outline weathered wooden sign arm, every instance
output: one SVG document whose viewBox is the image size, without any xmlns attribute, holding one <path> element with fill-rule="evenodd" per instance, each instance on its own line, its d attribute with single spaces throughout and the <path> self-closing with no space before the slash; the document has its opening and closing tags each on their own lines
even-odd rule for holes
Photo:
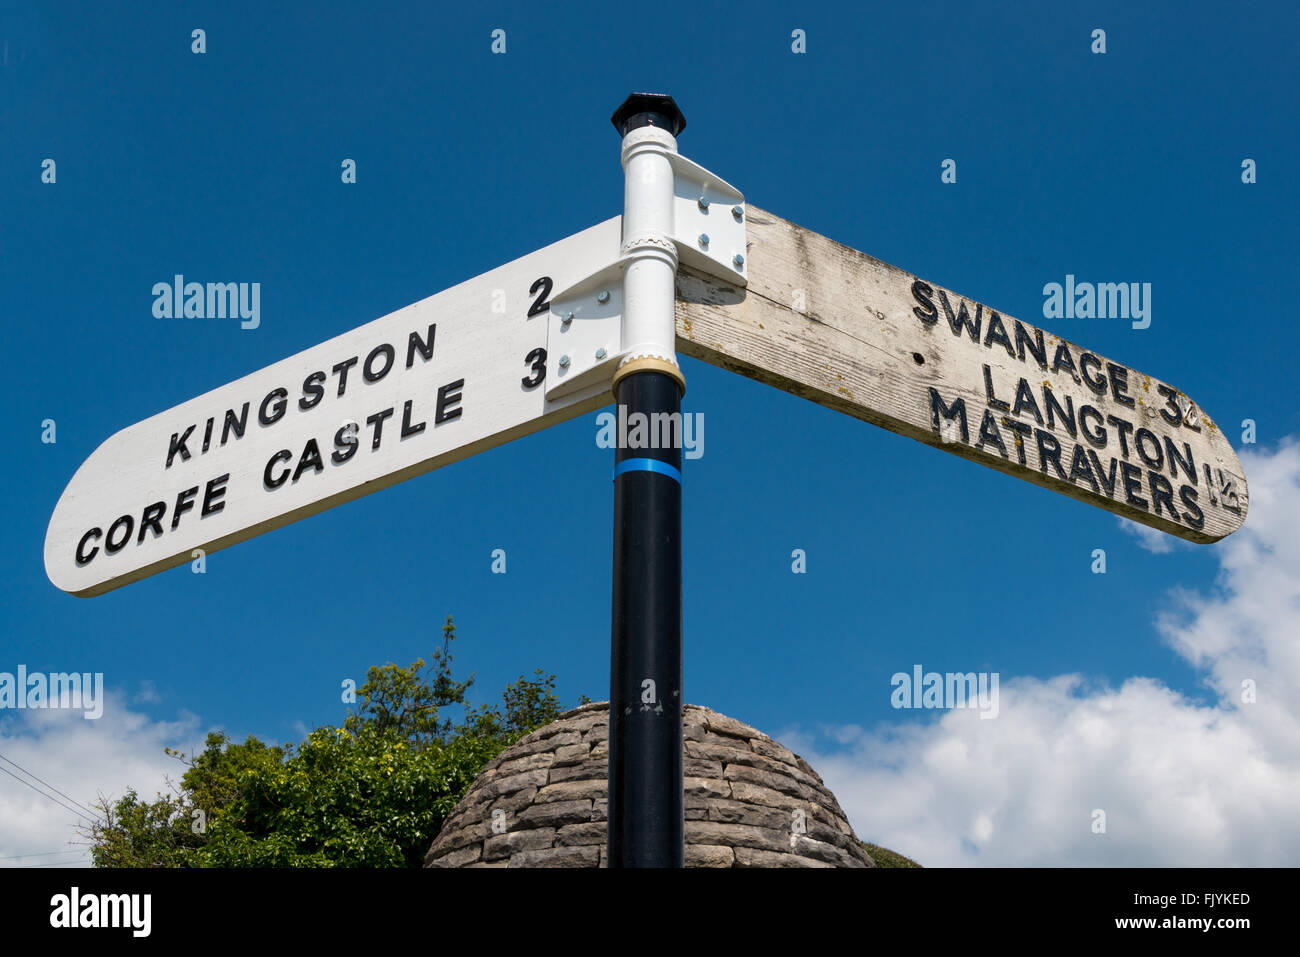
<svg viewBox="0 0 1300 957">
<path fill-rule="evenodd" d="M 1221 430 L 1179 389 L 1013 318 L 749 205 L 748 216 L 748 285 L 742 287 L 684 265 L 677 277 L 677 350 L 871 423 L 1194 542 L 1213 543 L 1241 526 L 1248 509 L 1247 484 L 1240 462 Z"/>
</svg>

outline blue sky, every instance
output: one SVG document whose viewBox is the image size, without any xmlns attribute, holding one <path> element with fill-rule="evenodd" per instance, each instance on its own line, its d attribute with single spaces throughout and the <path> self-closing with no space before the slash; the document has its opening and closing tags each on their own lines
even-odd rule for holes
<svg viewBox="0 0 1300 957">
<path fill-rule="evenodd" d="M 622 4 L 433 6 L 376 2 L 356 5 L 134 4 L 129 13 L 96 5 L 0 6 L 0 193 L 8 454 L 0 478 L 1 670 L 98 671 L 146 725 L 179 721 L 172 744 L 195 744 L 209 726 L 286 741 L 344 716 L 338 685 L 373 664 L 428 656 L 447 613 L 457 618 L 457 668 L 477 673 L 480 702 L 535 667 L 556 673 L 562 698 L 607 697 L 612 487 L 594 413 L 211 556 L 204 576 L 183 567 L 92 600 L 71 598 L 47 582 L 41 554 L 48 517 L 73 472 L 103 439 L 127 425 L 619 213 L 623 178 L 609 113 L 633 88 L 671 92 L 689 118 L 679 148 L 741 189 L 749 202 L 1185 389 L 1240 447 L 1242 419 L 1254 419 L 1262 452 L 1300 430 L 1286 355 L 1295 350 L 1297 92 L 1294 10 L 1283 4 L 1184 4 L 1146 12 L 1121 4 L 729 4 L 643 17 Z M 1216 707 L 1221 689 L 1155 625 L 1180 590 L 1213 597 L 1223 586 L 1222 545 L 1153 551 L 1108 514 L 690 359 L 685 408 L 705 414 L 705 456 L 685 464 L 685 696 L 773 733 L 924 725 L 934 717 L 890 708 L 890 675 L 914 666 L 1043 680 L 1076 673 L 1105 688 L 1142 675 L 1203 708 Z M 154 318 L 151 287 L 175 274 L 262 283 L 262 325 Z M 1042 320 L 1043 285 L 1065 278 L 1152 283 L 1151 328 L 1108 319 Z M 47 747 L 28 768 L 83 801 L 123 785 Z M 40 734 L 0 714 L 0 735 Z M 508 574 L 491 575 L 491 549 L 507 550 Z M 342 159 L 357 161 L 357 184 L 339 182 Z M 808 574 L 791 574 L 793 548 L 807 551 Z M 490 53 L 492 29 L 506 29 L 507 54 Z M 1106 29 L 1107 53 L 1090 54 L 1092 29 Z M 1106 549 L 1108 574 L 1091 574 L 1093 549 Z M 939 182 L 943 159 L 957 160 L 957 183 Z M 1258 183 L 1241 183 L 1242 159 L 1257 161 Z M 57 444 L 40 443 L 42 420 L 56 420 Z M 206 29 L 207 53 L 190 52 L 193 28 Z M 57 183 L 40 182 L 44 158 L 56 159 Z M 807 54 L 791 53 L 793 29 L 806 30 Z M 19 840 L 0 821 L 0 848 Z"/>
</svg>

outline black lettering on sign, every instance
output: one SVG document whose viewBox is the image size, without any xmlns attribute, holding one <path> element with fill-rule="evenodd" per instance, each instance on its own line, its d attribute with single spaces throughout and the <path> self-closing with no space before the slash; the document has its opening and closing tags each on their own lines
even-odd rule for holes
<svg viewBox="0 0 1300 957">
<path fill-rule="evenodd" d="M 1135 493 L 1141 491 L 1141 471 L 1136 465 L 1123 461 L 1120 465 L 1125 499 L 1128 503 L 1148 509 L 1148 502 Z"/>
<path fill-rule="evenodd" d="M 532 375 L 524 377 L 520 380 L 525 388 L 533 388 L 544 380 L 546 372 L 546 359 L 547 353 L 545 348 L 538 347 L 529 352 L 525 359 L 525 363 L 531 363 Z"/>
<path fill-rule="evenodd" d="M 969 444 L 969 436 L 964 398 L 959 397 L 950 405 L 945 404 L 937 390 L 932 387 L 929 390 L 931 399 L 932 427 L 937 435 L 943 436 L 940 421 L 941 413 L 947 422 L 959 421 L 962 441 Z"/>
<path fill-rule="evenodd" d="M 348 423 L 343 426 L 335 433 L 334 440 L 335 450 L 331 455 L 331 460 L 336 464 L 341 464 L 349 460 L 356 452 L 359 447 L 359 440 L 355 423 Z M 346 447 L 348 451 L 344 453 Z"/>
<path fill-rule="evenodd" d="M 166 502 L 156 502 L 146 507 L 143 511 L 136 544 L 143 544 L 145 537 L 146 531 L 152 529 L 155 538 L 163 534 L 161 520 L 166 510 Z"/>
<path fill-rule="evenodd" d="M 418 332 L 412 331 L 409 336 L 406 368 L 412 368 L 416 351 L 418 350 L 424 360 L 428 361 L 432 358 L 436 328 L 436 324 L 431 323 L 428 328 L 427 339 L 421 339 Z"/>
<path fill-rule="evenodd" d="M 1052 464 L 1058 476 L 1062 479 L 1067 478 L 1060 461 L 1061 449 L 1059 441 L 1049 432 L 1038 428 L 1036 435 L 1040 466 L 1040 471 L 1046 474 L 1048 462 Z"/>
<path fill-rule="evenodd" d="M 1065 408 L 1061 407 L 1049 385 L 1044 384 L 1044 396 L 1047 415 L 1047 428 L 1055 428 L 1055 421 L 1058 416 L 1064 424 L 1071 437 L 1077 437 L 1074 406 L 1072 397 L 1067 394 Z"/>
<path fill-rule="evenodd" d="M 363 376 L 366 382 L 372 383 L 379 381 L 385 377 L 390 370 L 395 360 L 395 350 L 391 344 L 383 343 L 372 350 L 368 355 L 363 366 Z M 377 356 L 384 356 L 385 360 L 382 371 L 375 372 L 374 363 Z"/>
<path fill-rule="evenodd" d="M 1111 363 L 1107 363 L 1107 368 L 1110 376 L 1112 395 L 1117 402 L 1128 407 L 1135 407 L 1135 400 L 1126 394 L 1128 370 L 1124 367 Z"/>
<path fill-rule="evenodd" d="M 1077 382 L 1079 378 L 1072 355 L 1067 344 L 1063 342 L 1058 345 L 1053 359 L 1051 371 L 1055 374 L 1063 369 L 1067 369 L 1073 379 Z"/>
<path fill-rule="evenodd" d="M 203 502 L 200 512 L 201 518 L 219 512 L 224 509 L 225 502 L 221 500 L 226 492 L 225 485 L 231 475 L 227 473 L 209 481 L 206 486 Z"/>
<path fill-rule="evenodd" d="M 312 372 L 304 381 L 302 388 L 303 394 L 298 403 L 300 410 L 306 411 L 312 408 L 322 400 L 324 395 L 323 384 L 327 375 L 322 371 Z"/>
<path fill-rule="evenodd" d="M 1177 478 L 1178 469 L 1180 466 L 1193 485 L 1198 484 L 1196 467 L 1194 461 L 1192 452 L 1188 443 L 1183 443 L 1183 447 L 1186 454 L 1185 458 L 1179 453 L 1174 443 L 1168 436 L 1164 436 L 1165 447 L 1169 463 L 1171 476 Z"/>
<path fill-rule="evenodd" d="M 527 314 L 528 318 L 548 312 L 550 308 L 549 296 L 553 285 L 551 277 L 544 276 L 537 279 L 530 288 L 529 293 L 537 296 Z"/>
<path fill-rule="evenodd" d="M 1193 529 L 1201 529 L 1204 525 L 1204 515 L 1197 503 L 1198 494 L 1195 489 L 1184 484 L 1180 489 L 1180 498 L 1184 505 L 1191 510 L 1192 514 L 1184 513 L 1183 518 Z"/>
<path fill-rule="evenodd" d="M 393 415 L 395 410 L 392 406 L 388 408 L 367 417 L 367 423 L 373 425 L 372 450 L 379 449 L 381 442 L 382 430 L 384 421 Z"/>
<path fill-rule="evenodd" d="M 258 421 L 264 426 L 269 426 L 283 417 L 287 408 L 287 390 L 283 388 L 276 388 L 266 395 L 259 407 L 258 414 Z M 272 414 L 268 415 L 267 410 L 268 406 L 274 401 L 274 408 Z"/>
<path fill-rule="evenodd" d="M 292 457 L 291 450 L 283 449 L 273 455 L 268 461 L 264 470 L 264 486 L 269 490 L 277 489 L 287 480 L 290 470 L 287 465 L 277 479 L 272 477 L 272 470 L 277 463 L 290 461 Z"/>
<path fill-rule="evenodd" d="M 413 404 L 413 400 L 405 400 L 400 438 L 404 439 L 410 436 L 418 434 L 424 431 L 426 427 L 426 422 L 420 422 L 412 426 L 411 420 Z"/>
<path fill-rule="evenodd" d="M 1080 368 L 1083 380 L 1092 391 L 1099 395 L 1104 395 L 1106 391 L 1106 380 L 1104 376 L 1099 374 L 1101 369 L 1101 360 L 1095 355 L 1089 352 L 1084 352 L 1080 359 Z M 1095 378 L 1089 374 L 1089 366 L 1093 367 L 1097 374 Z"/>
<path fill-rule="evenodd" d="M 1167 403 L 1165 408 L 1161 409 L 1160 415 L 1171 425 L 1175 427 L 1182 425 L 1183 417 L 1181 406 L 1177 402 L 1178 393 L 1175 389 L 1160 383 L 1157 388 L 1162 395 L 1166 397 Z"/>
<path fill-rule="evenodd" d="M 1223 507 L 1238 512 L 1240 511 L 1239 499 L 1235 487 L 1235 480 L 1221 469 L 1216 469 L 1218 484 L 1218 494 Z"/>
<path fill-rule="evenodd" d="M 983 418 L 980 428 L 979 437 L 975 447 L 981 450 L 987 442 L 995 444 L 1001 457 L 1005 459 L 1009 457 L 994 415 L 992 409 L 985 409 Z"/>
<path fill-rule="evenodd" d="M 1135 437 L 1135 447 L 1139 456 L 1146 465 L 1153 469 L 1158 470 L 1163 469 L 1163 452 L 1159 440 L 1154 433 L 1145 428 L 1138 428 Z M 1147 440 L 1154 450 L 1149 452 L 1143 441 Z"/>
<path fill-rule="evenodd" d="M 1133 431 L 1133 425 L 1129 422 L 1112 415 L 1108 415 L 1106 421 L 1116 427 L 1119 433 L 1122 456 L 1126 459 L 1129 457 L 1127 435 Z"/>
<path fill-rule="evenodd" d="M 250 406 L 250 402 L 244 402 L 239 417 L 235 416 L 234 410 L 227 410 L 222 432 L 221 445 L 225 445 L 231 432 L 235 433 L 236 438 L 242 438 L 245 432 Z"/>
<path fill-rule="evenodd" d="M 292 477 L 292 481 L 296 483 L 306 469 L 310 467 L 315 472 L 320 472 L 324 470 L 324 464 L 315 438 L 311 438 L 306 443 Z"/>
<path fill-rule="evenodd" d="M 1111 456 L 1109 473 L 1102 469 L 1099 459 L 1095 452 L 1090 449 L 1088 454 L 1101 484 L 1105 486 L 1106 494 L 1114 499 L 1116 486 L 1116 479 L 1117 459 Z"/>
<path fill-rule="evenodd" d="M 916 301 L 927 308 L 923 312 L 919 306 L 913 308 L 913 312 L 925 325 L 932 326 L 937 322 L 938 311 L 931 298 L 934 292 L 933 287 L 918 278 L 912 285 L 911 290 Z"/>
<path fill-rule="evenodd" d="M 1157 471 L 1148 470 L 1148 478 L 1154 511 L 1157 516 L 1163 515 L 1161 505 L 1162 501 L 1166 504 L 1171 518 L 1177 521 L 1179 514 L 1175 507 L 1173 499 L 1174 491 L 1172 485 L 1164 475 Z"/>
<path fill-rule="evenodd" d="M 977 344 L 980 340 L 980 330 L 982 322 L 982 304 L 976 304 L 975 318 L 972 324 L 965 300 L 959 298 L 958 312 L 954 313 L 945 291 L 940 288 L 939 296 L 954 335 L 960 337 L 963 326 L 967 329 L 971 340 Z"/>
<path fill-rule="evenodd" d="M 205 454 L 209 450 L 213 429 L 214 421 L 214 417 L 209 417 L 207 421 L 204 436 L 202 450 Z"/>
<path fill-rule="evenodd" d="M 1031 388 L 1025 378 L 1020 378 L 1017 388 L 1012 414 L 1018 417 L 1024 408 L 1029 408 L 1033 413 L 1034 417 L 1039 424 L 1043 424 L 1043 418 Z"/>
<path fill-rule="evenodd" d="M 984 381 L 986 392 L 987 405 L 992 408 L 998 409 L 1002 411 L 1009 411 L 1010 405 L 1005 401 L 996 398 L 994 394 L 990 366 L 984 363 L 983 368 Z"/>
<path fill-rule="evenodd" d="M 1077 484 L 1075 479 L 1082 479 L 1086 480 L 1094 492 L 1098 492 L 1099 488 L 1097 480 L 1093 473 L 1088 457 L 1082 445 L 1074 444 L 1069 479 L 1073 483 Z"/>
<path fill-rule="evenodd" d="M 337 396 L 341 397 L 345 394 L 347 376 L 348 370 L 357 364 L 359 357 L 354 356 L 344 361 L 339 363 L 332 367 L 332 371 L 339 376 L 339 382 Z"/>
<path fill-rule="evenodd" d="M 94 546 L 87 555 L 85 548 L 88 542 L 93 538 L 102 538 L 102 529 L 98 527 L 93 527 L 84 534 L 78 543 L 75 554 L 77 566 L 83 566 L 89 563 L 99 551 L 99 546 Z"/>
<path fill-rule="evenodd" d="M 1166 406 L 1159 411 L 1165 421 L 1176 427 L 1180 425 L 1196 432 L 1201 432 L 1199 421 L 1200 416 L 1193 403 L 1175 389 L 1166 385 L 1158 384 L 1157 389 L 1166 399 Z"/>
<path fill-rule="evenodd" d="M 465 379 L 459 379 L 440 388 L 438 394 L 435 412 L 435 425 L 460 417 L 463 409 L 459 407 L 451 408 L 461 402 L 461 390 L 465 384 Z"/>
<path fill-rule="evenodd" d="M 171 530 L 176 530 L 182 515 L 194 508 L 194 499 L 199 490 L 198 485 L 180 492 L 177 496 L 176 503 L 173 509 L 173 516 L 171 524 Z"/>
<path fill-rule="evenodd" d="M 1079 374 L 1074 367 L 1074 356 L 1070 351 L 1070 347 L 1062 342 L 1052 359 L 1052 370 L 1053 374 L 1061 371 L 1061 369 L 1069 369 L 1071 378 L 1074 378 L 1075 383 L 1079 381 Z"/>
<path fill-rule="evenodd" d="M 132 515 L 128 514 L 120 516 L 109 528 L 105 540 L 105 551 L 111 554 L 118 552 L 126 545 L 130 538 L 134 527 L 134 520 Z M 125 530 L 120 541 L 114 542 L 115 532 L 120 528 Z"/>
<path fill-rule="evenodd" d="M 993 341 L 1002 344 L 1010 358 L 1016 358 L 1016 353 L 1008 336 L 998 313 L 991 310 L 984 342 L 985 348 L 991 348 Z M 1023 352 L 1021 358 L 1023 359 Z"/>
<path fill-rule="evenodd" d="M 1097 448 L 1104 448 L 1107 440 L 1107 433 L 1103 425 L 1103 418 L 1100 412 L 1090 405 L 1081 405 L 1078 413 L 1079 427 L 1088 442 Z M 1095 420 L 1094 431 L 1089 428 L 1087 418 L 1090 414 Z"/>
<path fill-rule="evenodd" d="M 1047 369 L 1046 350 L 1043 331 L 1039 329 L 1034 329 L 1034 337 L 1031 342 L 1026 327 L 1017 319 L 1015 323 L 1016 337 L 1016 349 L 1018 357 L 1023 363 L 1026 349 L 1028 349 L 1042 369 Z"/>
<path fill-rule="evenodd" d="M 188 460 L 191 456 L 186 446 L 186 442 L 196 426 L 192 425 L 183 433 L 174 433 L 171 438 L 165 467 L 169 469 L 176 454 L 180 453 L 182 461 Z"/>
<path fill-rule="evenodd" d="M 1023 466 L 1027 464 L 1027 459 L 1025 451 L 1025 440 L 1033 433 L 1033 428 L 1027 424 L 1004 416 L 1001 424 L 1017 433 L 1015 441 L 1018 454 L 1019 464 Z"/>
</svg>

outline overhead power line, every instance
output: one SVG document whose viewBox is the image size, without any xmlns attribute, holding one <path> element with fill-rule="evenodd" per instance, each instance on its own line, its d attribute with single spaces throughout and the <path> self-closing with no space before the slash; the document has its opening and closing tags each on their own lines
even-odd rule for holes
<svg viewBox="0 0 1300 957">
<path fill-rule="evenodd" d="M 39 782 L 87 813 L 94 819 L 99 817 L 95 812 L 38 777 L 34 774 L 16 763 L 2 754 L 0 754 L 0 760 L 3 760 L 17 768 L 25 774 Z"/>
<path fill-rule="evenodd" d="M 92 824 L 96 823 L 95 819 L 86 817 L 86 815 L 43 791 L 4 768 L 0 766 L 0 771 L 8 775 L 36 792 L 44 797 Z"/>
<path fill-rule="evenodd" d="M 15 865 L 16 868 L 39 868 L 61 866 L 70 866 L 82 863 L 91 863 L 88 858 L 78 860 L 28 865 Z"/>
</svg>

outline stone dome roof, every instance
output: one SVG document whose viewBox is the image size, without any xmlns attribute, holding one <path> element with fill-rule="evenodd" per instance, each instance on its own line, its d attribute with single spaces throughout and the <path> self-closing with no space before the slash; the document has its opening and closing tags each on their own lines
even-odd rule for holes
<svg viewBox="0 0 1300 957">
<path fill-rule="evenodd" d="M 814 770 L 801 758 L 758 730 L 702 706 L 686 705 L 683 714 L 685 749 L 685 860 L 687 867 L 875 867 L 874 861 L 854 835 L 840 806 Z M 598 702 L 569 711 L 554 722 L 527 735 L 486 765 L 444 824 L 426 856 L 425 867 L 604 867 L 607 824 L 608 702 Z"/>
</svg>

